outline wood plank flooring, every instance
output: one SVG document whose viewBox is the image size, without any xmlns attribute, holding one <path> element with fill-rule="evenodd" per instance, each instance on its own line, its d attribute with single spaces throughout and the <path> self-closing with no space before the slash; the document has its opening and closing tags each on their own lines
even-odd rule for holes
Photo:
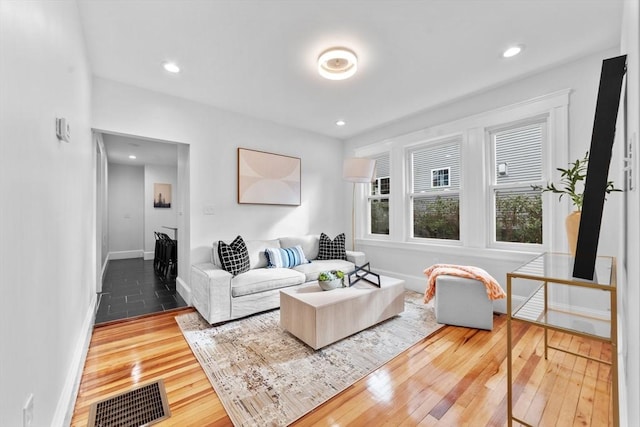
<svg viewBox="0 0 640 427">
<path fill-rule="evenodd" d="M 505 426 L 507 416 L 506 317 L 495 315 L 493 332 L 448 326 L 409 349 L 384 366 L 299 420 L 293 425 L 344 426 Z M 158 378 L 164 379 L 172 416 L 158 426 L 230 426 L 231 422 L 212 387 L 183 337 L 174 319 L 179 311 L 98 327 L 94 331 L 72 422 L 72 426 L 86 426 L 90 403 Z M 549 349 L 549 360 L 544 361 L 543 330 L 514 321 L 514 377 L 515 415 L 534 425 L 549 426 L 612 426 L 610 366 Z M 550 333 L 549 338 L 553 345 L 610 360 L 611 348 L 605 344 L 559 333 Z"/>
</svg>

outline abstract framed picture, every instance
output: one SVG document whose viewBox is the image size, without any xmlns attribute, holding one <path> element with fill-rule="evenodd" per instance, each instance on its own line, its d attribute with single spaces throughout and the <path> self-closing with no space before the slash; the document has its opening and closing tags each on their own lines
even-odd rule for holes
<svg viewBox="0 0 640 427">
<path fill-rule="evenodd" d="M 242 148 L 238 148 L 238 204 L 262 204 L 299 206 L 301 202 L 301 162 L 300 158 Z"/>
<path fill-rule="evenodd" d="M 171 184 L 159 183 L 154 183 L 154 197 L 153 204 L 154 208 L 171 208 Z"/>
</svg>

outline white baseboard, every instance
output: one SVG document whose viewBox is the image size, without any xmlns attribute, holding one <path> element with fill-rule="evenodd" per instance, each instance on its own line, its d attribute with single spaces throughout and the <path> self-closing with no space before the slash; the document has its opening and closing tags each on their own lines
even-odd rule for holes
<svg viewBox="0 0 640 427">
<path fill-rule="evenodd" d="M 397 278 L 405 281 L 405 289 L 406 289 L 421 293 L 424 293 L 426 289 L 426 284 L 427 284 L 425 276 L 416 276 L 404 274 L 399 273 L 375 268 L 376 269 L 372 269 L 376 274 L 380 274 L 386 276 Z"/>
<path fill-rule="evenodd" d="M 153 251 L 145 251 L 144 254 L 144 260 L 153 260 L 155 257 L 155 252 Z"/>
<path fill-rule="evenodd" d="M 611 315 L 610 311 L 590 308 L 584 307 L 577 307 L 573 305 L 554 302 L 555 303 L 549 304 L 549 308 L 554 310 L 566 312 L 575 314 L 589 318 L 602 319 L 608 319 Z"/>
<path fill-rule="evenodd" d="M 109 260 L 129 259 L 134 258 L 143 258 L 144 256 L 144 252 L 141 248 L 140 250 L 122 251 L 109 252 L 108 256 Z"/>
<path fill-rule="evenodd" d="M 189 285 L 179 276 L 176 279 L 176 289 L 178 293 L 184 300 L 188 305 L 191 305 L 191 290 Z"/>
<path fill-rule="evenodd" d="M 95 293 L 89 305 L 84 321 L 82 325 L 80 337 L 78 339 L 69 370 L 65 376 L 66 380 L 54 414 L 51 426 L 57 427 L 70 426 L 81 379 L 92 335 L 95 319 L 97 296 Z"/>
</svg>

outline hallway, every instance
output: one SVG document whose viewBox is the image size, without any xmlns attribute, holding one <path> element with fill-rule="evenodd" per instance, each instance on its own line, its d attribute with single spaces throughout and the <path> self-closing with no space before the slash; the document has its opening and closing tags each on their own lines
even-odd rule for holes
<svg viewBox="0 0 640 427">
<path fill-rule="evenodd" d="M 166 279 L 158 277 L 154 271 L 153 260 L 144 260 L 140 258 L 109 261 L 103 284 L 102 292 L 99 296 L 99 303 L 95 323 L 97 324 L 159 312 L 167 311 L 188 306 L 176 290 L 175 278 Z"/>
</svg>

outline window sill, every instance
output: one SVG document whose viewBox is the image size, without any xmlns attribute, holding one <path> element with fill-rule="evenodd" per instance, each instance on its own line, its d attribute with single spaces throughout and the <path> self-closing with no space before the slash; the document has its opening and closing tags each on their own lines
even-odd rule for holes
<svg viewBox="0 0 640 427">
<path fill-rule="evenodd" d="M 538 247 L 527 250 L 484 248 L 467 247 L 459 245 L 409 242 L 401 242 L 385 240 L 371 239 L 356 239 L 357 246 L 366 253 L 366 247 L 406 250 L 429 253 L 454 254 L 456 255 L 474 257 L 494 259 L 498 258 L 507 261 L 524 262 L 546 251 L 544 248 Z"/>
</svg>

